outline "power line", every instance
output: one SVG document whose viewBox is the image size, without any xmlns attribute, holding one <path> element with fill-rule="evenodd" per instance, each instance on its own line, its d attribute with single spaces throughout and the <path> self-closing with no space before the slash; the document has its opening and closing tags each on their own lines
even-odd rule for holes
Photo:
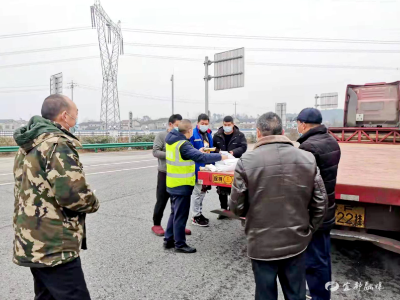
<svg viewBox="0 0 400 300">
<path fill-rule="evenodd" d="M 247 62 L 246 65 L 257 65 L 287 67 L 327 68 L 351 69 L 376 70 L 383 70 L 398 71 L 399 69 L 395 67 L 364 66 L 333 65 L 311 64 L 278 63 L 258 62 Z M 8 65 L 0 65 L 0 69 L 6 68 L 21 67 L 35 65 L 39 65 L 57 63 L 75 61 L 85 60 L 92 59 L 98 59 L 98 56 L 90 56 L 86 57 L 81 57 L 48 61 L 43 61 L 28 63 Z M 138 57 L 158 59 L 171 60 L 182 61 L 203 62 L 203 59 L 197 58 L 180 57 L 170 56 L 163 56 L 151 55 L 137 54 L 129 53 L 124 56 Z"/>
<path fill-rule="evenodd" d="M 137 98 L 143 98 L 161 101 L 170 102 L 171 102 L 171 99 L 166 97 L 150 95 L 136 93 L 129 91 L 120 90 L 117 92 L 121 95 L 125 96 L 129 96 Z M 174 101 L 176 102 L 192 104 L 203 104 L 204 100 L 193 100 L 181 98 L 178 98 L 178 101 Z M 102 89 L 101 88 L 93 86 L 81 84 L 77 86 L 85 89 L 96 90 L 100 91 Z M 221 105 L 229 104 L 233 104 L 229 102 L 212 102 L 212 104 L 223 104 Z"/>
<path fill-rule="evenodd" d="M 91 59 L 97 59 L 100 57 L 96 56 L 90 56 L 86 57 L 79 57 L 75 58 L 63 59 L 48 61 L 43 61 L 28 63 L 17 64 L 9 65 L 0 65 L 0 69 L 6 68 L 21 67 L 35 65 L 39 65 L 56 63 L 65 62 L 75 61 Z"/>
<path fill-rule="evenodd" d="M 15 89 L 13 88 L 22 89 L 26 88 L 39 87 L 48 87 L 48 85 L 34 85 L 30 86 L 21 86 L 5 87 L 0 87 L 0 89 Z"/>
<path fill-rule="evenodd" d="M 16 38 L 23 37 L 41 35 L 45 35 L 49 34 L 60 33 L 76 31 L 80 31 L 84 30 L 91 29 L 91 27 L 76 27 L 72 28 L 68 28 L 52 30 L 39 31 L 33 32 L 20 33 L 4 35 L 0 35 L 0 39 Z"/>
<path fill-rule="evenodd" d="M 387 70 L 398 71 L 398 68 L 390 67 L 366 66 L 331 65 L 313 64 L 299 64 L 279 63 L 257 62 L 246 62 L 247 65 L 260 65 L 269 66 L 292 67 L 297 67 L 320 68 L 332 68 L 355 69 L 361 69 L 382 70 Z M 148 55 L 138 54 L 125 54 L 125 56 L 142 57 L 159 59 L 176 60 L 203 62 L 203 59 L 187 58 L 183 57 L 165 56 Z"/>
<path fill-rule="evenodd" d="M 270 36 L 259 36 L 243 35 L 221 34 L 204 33 L 194 32 L 186 32 L 170 31 L 154 30 L 131 28 L 124 28 L 124 32 L 130 32 L 150 34 L 168 35 L 183 36 L 191 36 L 211 38 L 243 39 L 260 40 L 288 41 L 301 42 L 307 42 L 330 43 L 349 43 L 372 44 L 400 44 L 400 41 L 392 40 L 367 40 L 345 39 L 319 38 L 292 37 Z"/>
<path fill-rule="evenodd" d="M 257 52 L 287 52 L 298 53 L 307 52 L 334 53 L 371 53 L 376 54 L 380 53 L 391 54 L 400 54 L 400 49 L 331 49 L 304 48 L 246 48 L 246 51 Z M 137 43 L 124 43 L 125 45 L 137 47 L 164 48 L 176 49 L 197 50 L 224 50 L 231 49 L 234 47 L 221 47 L 209 46 L 187 45 L 159 44 Z M 95 43 L 91 43 L 89 44 L 81 44 L 65 46 L 47 48 L 43 48 L 24 50 L 8 52 L 0 52 L 0 56 L 4 56 L 26 54 L 41 52 L 55 51 L 59 51 L 77 48 L 92 47 L 99 45 Z"/>
<path fill-rule="evenodd" d="M 391 50 L 389 49 L 329 49 L 307 48 L 257 48 L 245 47 L 246 51 L 263 52 L 308 52 L 337 53 L 335 52 L 342 53 L 391 53 L 400 54 L 400 49 Z M 167 48 L 175 49 L 176 48 L 180 49 L 197 50 L 225 50 L 235 48 L 233 47 L 221 47 L 209 46 L 187 45 L 181 45 L 159 44 L 133 43 L 126 42 L 125 45 L 131 46 L 142 47 Z"/>
<path fill-rule="evenodd" d="M 306 68 L 324 68 L 345 69 L 351 69 L 372 70 L 385 70 L 398 71 L 399 69 L 400 68 L 386 67 L 364 66 L 354 66 L 340 65 L 336 65 L 310 64 L 299 64 L 279 63 L 257 62 L 249 62 L 245 63 L 248 65 L 267 66 L 287 67 Z"/>
<path fill-rule="evenodd" d="M 0 93 L 4 94 L 5 93 L 15 93 L 26 92 L 30 92 L 41 91 L 48 90 L 48 88 L 41 88 L 39 89 L 26 89 L 14 90 L 0 91 Z"/>
<path fill-rule="evenodd" d="M 166 56 L 151 55 L 141 54 L 136 54 L 126 53 L 123 55 L 127 56 L 140 57 L 150 58 L 161 59 L 174 60 L 191 61 L 198 62 L 203 61 L 203 59 L 182 57 Z"/>
<path fill-rule="evenodd" d="M 82 44 L 66 46 L 59 47 L 45 48 L 33 49 L 16 51 L 8 52 L 0 52 L 0 56 L 15 55 L 23 54 L 27 54 L 39 52 L 54 51 L 62 50 L 66 50 L 76 48 L 89 47 L 94 46 L 98 46 L 97 44 L 93 43 L 91 44 Z"/>
</svg>

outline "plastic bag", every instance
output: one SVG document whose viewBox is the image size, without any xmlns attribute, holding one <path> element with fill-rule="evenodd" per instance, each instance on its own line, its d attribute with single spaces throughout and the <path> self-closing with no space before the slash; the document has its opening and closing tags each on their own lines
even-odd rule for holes
<svg viewBox="0 0 400 300">
<path fill-rule="evenodd" d="M 216 162 L 215 165 L 217 171 L 224 172 L 230 172 L 235 170 L 238 159 L 236 158 L 232 158 L 222 161 Z"/>
<path fill-rule="evenodd" d="M 235 157 L 233 155 L 226 151 L 220 151 L 220 154 L 223 155 L 228 156 L 228 159 L 235 159 Z"/>
</svg>

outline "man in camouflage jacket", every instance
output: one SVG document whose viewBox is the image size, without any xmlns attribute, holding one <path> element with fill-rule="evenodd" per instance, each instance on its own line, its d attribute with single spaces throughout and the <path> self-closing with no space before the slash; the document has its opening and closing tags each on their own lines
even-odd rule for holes
<svg viewBox="0 0 400 300">
<path fill-rule="evenodd" d="M 45 99 L 42 108 L 42 117 L 36 116 L 29 121 L 28 125 L 17 130 L 14 134 L 14 138 L 20 148 L 15 160 L 14 166 L 15 188 L 15 201 L 13 221 L 15 234 L 13 262 L 21 266 L 30 267 L 34 277 L 36 300 L 45 299 L 67 300 L 78 299 L 90 299 L 84 278 L 79 257 L 80 248 L 85 248 L 85 214 L 96 212 L 99 208 L 99 201 L 86 183 L 85 176 L 76 148 L 81 146 L 79 140 L 68 131 L 75 125 L 78 112 L 75 104 L 65 96 L 59 95 L 52 95 Z"/>
</svg>

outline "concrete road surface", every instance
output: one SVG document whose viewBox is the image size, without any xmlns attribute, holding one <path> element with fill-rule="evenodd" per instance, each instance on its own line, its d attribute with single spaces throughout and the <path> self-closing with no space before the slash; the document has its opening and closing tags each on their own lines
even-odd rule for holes
<svg viewBox="0 0 400 300">
<path fill-rule="evenodd" d="M 210 228 L 200 228 L 187 224 L 194 234 L 188 237 L 188 244 L 196 247 L 199 253 L 186 255 L 163 250 L 162 245 L 163 239 L 152 234 L 150 230 L 152 223 L 152 211 L 154 206 L 157 170 L 157 162 L 152 156 L 150 151 L 135 152 L 127 152 L 88 154 L 81 155 L 88 181 L 99 197 L 101 204 L 99 212 L 88 216 L 87 221 L 88 250 L 82 253 L 83 268 L 92 299 L 162 299 L 254 299 L 254 284 L 250 261 L 246 256 L 246 242 L 240 222 L 233 220 L 218 220 L 209 211 L 219 207 L 219 201 L 214 188 L 206 197 L 204 207 L 205 215 L 210 218 Z M 400 291 L 400 256 L 393 254 L 369 244 L 340 241 L 333 243 L 332 250 L 333 276 L 337 290 L 332 293 L 332 299 L 399 299 Z M 17 266 L 11 262 L 13 234 L 12 226 L 13 198 L 13 179 L 12 172 L 13 158 L 0 158 L 0 299 L 33 299 L 33 281 L 29 269 Z M 165 227 L 169 210 L 169 205 L 162 222 Z M 363 286 L 359 289 L 354 289 L 359 281 Z M 283 299 L 281 291 L 279 298 Z"/>
</svg>

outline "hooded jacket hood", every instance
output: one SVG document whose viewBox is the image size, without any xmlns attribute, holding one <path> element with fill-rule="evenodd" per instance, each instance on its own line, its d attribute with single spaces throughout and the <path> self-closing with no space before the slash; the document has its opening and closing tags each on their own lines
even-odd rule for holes
<svg viewBox="0 0 400 300">
<path fill-rule="evenodd" d="M 19 146 L 26 152 L 28 152 L 36 146 L 34 140 L 43 134 L 48 133 L 53 133 L 55 135 L 67 135 L 75 140 L 79 141 L 75 136 L 65 129 L 59 124 L 55 122 L 51 121 L 40 116 L 35 116 L 31 118 L 26 126 L 19 128 L 14 132 L 14 139 L 18 146 Z"/>
<path fill-rule="evenodd" d="M 166 141 L 167 144 L 171 145 L 179 141 L 183 140 L 187 141 L 187 140 L 186 136 L 179 132 L 175 130 L 171 130 L 168 134 L 165 141 Z"/>
</svg>

